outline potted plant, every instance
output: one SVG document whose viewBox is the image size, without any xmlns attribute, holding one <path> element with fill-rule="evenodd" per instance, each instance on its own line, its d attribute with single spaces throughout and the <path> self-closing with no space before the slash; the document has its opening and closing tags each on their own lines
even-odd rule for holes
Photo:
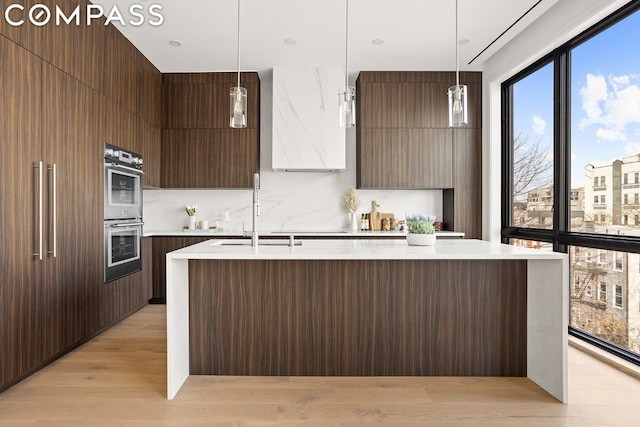
<svg viewBox="0 0 640 427">
<path fill-rule="evenodd" d="M 195 230 L 196 228 L 196 218 L 195 216 L 197 208 L 197 205 L 185 205 L 185 209 L 187 214 L 189 218 L 188 229 L 191 230 Z"/>
<path fill-rule="evenodd" d="M 418 214 L 416 215 L 409 215 L 406 217 L 407 235 L 407 242 L 409 245 L 430 246 L 435 245 L 436 238 L 434 225 L 435 217 L 434 215 L 424 215 Z"/>
</svg>

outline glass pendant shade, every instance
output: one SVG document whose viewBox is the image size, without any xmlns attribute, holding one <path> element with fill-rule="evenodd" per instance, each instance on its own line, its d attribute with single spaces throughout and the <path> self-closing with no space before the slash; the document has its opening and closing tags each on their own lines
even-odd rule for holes
<svg viewBox="0 0 640 427">
<path fill-rule="evenodd" d="M 240 86 L 231 88 L 230 93 L 230 128 L 247 128 L 247 123 L 246 111 L 247 107 L 247 90 Z"/>
<path fill-rule="evenodd" d="M 449 88 L 448 93 L 449 119 L 449 127 L 459 127 L 467 125 L 467 85 L 455 85 Z"/>
<path fill-rule="evenodd" d="M 348 86 L 343 88 L 338 95 L 339 97 L 339 122 L 341 127 L 354 127 L 356 124 L 356 108 L 355 99 L 356 95 L 355 91 L 355 87 Z"/>
</svg>

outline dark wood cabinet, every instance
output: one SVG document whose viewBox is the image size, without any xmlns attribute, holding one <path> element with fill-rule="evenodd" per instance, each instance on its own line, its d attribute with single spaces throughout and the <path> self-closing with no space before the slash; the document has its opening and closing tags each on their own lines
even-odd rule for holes
<svg viewBox="0 0 640 427">
<path fill-rule="evenodd" d="M 166 188 L 251 188 L 253 174 L 259 170 L 259 105 L 260 87 L 257 73 L 241 73 L 241 83 L 248 91 L 247 114 L 248 124 L 246 129 L 230 129 L 229 124 L 229 90 L 237 84 L 237 73 L 185 73 L 185 74 L 163 74 L 163 112 L 161 168 L 161 187 Z"/>
<path fill-rule="evenodd" d="M 0 389 L 5 389 L 147 303 L 151 295 L 151 241 L 144 242 L 143 255 L 147 270 L 108 284 L 104 284 L 103 213 L 103 143 L 109 141 L 143 154 L 149 172 L 147 185 L 160 186 L 161 74 L 114 28 L 101 26 L 49 26 L 41 28 L 29 24 L 17 28 L 0 21 L 0 91 L 7 106 L 0 118 L 0 219 L 3 255 L 0 259 Z M 87 1 L 62 0 L 59 5 L 67 10 L 86 5 Z M 27 10 L 33 2 L 22 3 Z"/>
<path fill-rule="evenodd" d="M 456 170 L 453 179 L 453 188 L 443 190 L 443 221 L 452 229 L 465 232 L 467 238 L 481 238 L 482 232 L 482 145 L 481 133 L 471 129 L 454 129 L 454 163 L 465 166 Z"/>
<path fill-rule="evenodd" d="M 153 279 L 152 296 L 151 302 L 163 304 L 166 302 L 166 254 L 175 250 L 183 248 L 210 239 L 210 237 L 152 237 L 152 244 L 153 271 L 152 275 Z"/>
<path fill-rule="evenodd" d="M 87 25 L 84 10 L 80 14 L 81 25 L 55 25 L 55 8 L 52 8 L 52 22 L 43 26 L 42 58 L 93 89 L 98 91 L 103 75 L 105 62 L 104 41 L 105 33 L 104 18 L 93 21 L 91 26 Z M 63 11 L 68 14 L 79 4 L 81 8 L 86 8 L 86 4 L 92 4 L 87 0 L 56 0 L 56 5 Z M 78 52 L 90 52 L 90 55 L 78 54 Z"/>
<path fill-rule="evenodd" d="M 101 224 L 103 220 L 102 204 L 95 203 L 96 195 L 103 193 L 103 179 L 101 137 L 102 128 L 95 125 L 94 118 L 98 116 L 98 97 L 95 91 L 57 68 L 45 62 L 43 68 L 42 109 L 43 113 L 42 128 L 43 139 L 42 152 L 46 168 L 46 248 L 44 303 L 43 312 L 45 331 L 43 344 L 44 360 L 51 358 L 99 329 L 97 314 L 92 308 L 98 297 L 98 287 L 103 280 L 102 259 L 103 244 Z"/>
<path fill-rule="evenodd" d="M 482 74 L 475 72 L 460 72 L 460 82 L 468 86 L 468 124 L 465 128 L 454 129 L 448 128 L 448 113 L 447 90 L 455 81 L 455 72 L 361 72 L 357 81 L 358 123 L 356 138 L 357 187 L 368 189 L 443 189 L 443 218 L 447 229 L 464 232 L 468 238 L 481 238 L 481 205 L 482 185 L 481 181 L 482 109 Z"/>
<path fill-rule="evenodd" d="M 359 131 L 361 141 L 367 141 L 359 144 L 357 164 L 358 188 L 409 189 L 433 189 L 446 188 L 452 186 L 452 134 L 450 129 L 408 128 L 364 128 Z"/>
<path fill-rule="evenodd" d="M 42 276 L 43 262 L 34 254 L 39 253 L 40 230 L 38 212 L 42 205 L 39 201 L 40 187 L 39 173 L 44 170 L 35 168 L 41 160 L 41 112 L 40 103 L 42 60 L 4 37 L 0 36 L 0 90 L 6 107 L 0 117 L 0 229 L 3 250 L 0 259 L 0 333 L 2 340 L 0 347 L 0 387 L 37 368 L 41 362 L 42 332 Z"/>
<path fill-rule="evenodd" d="M 165 129 L 162 133 L 162 155 L 161 180 L 163 188 L 248 188 L 252 186 L 253 174 L 259 170 L 257 147 L 258 129 L 228 129 Z"/>
<path fill-rule="evenodd" d="M 28 21 L 28 12 L 31 7 L 42 2 L 41 0 L 28 0 L 24 1 L 6 0 L 0 0 L 0 5 L 2 13 L 0 21 L 0 34 L 5 36 L 36 55 L 41 55 L 43 48 L 43 34 L 47 31 L 45 27 L 30 25 Z M 8 11 L 8 20 L 4 17 L 8 7 L 13 5 L 20 5 L 24 6 L 24 11 L 17 8 Z M 25 21 L 22 25 L 11 25 L 9 19 L 14 22 Z"/>
<path fill-rule="evenodd" d="M 252 259 L 244 260 L 194 259 L 189 261 L 189 366 L 191 375 L 352 376 L 527 376 L 527 261 L 521 260 L 293 260 Z"/>
</svg>

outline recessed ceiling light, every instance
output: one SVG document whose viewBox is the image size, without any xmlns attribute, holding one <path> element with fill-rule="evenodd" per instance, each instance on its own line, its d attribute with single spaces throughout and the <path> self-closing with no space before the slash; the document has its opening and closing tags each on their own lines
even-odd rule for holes
<svg viewBox="0 0 640 427">
<path fill-rule="evenodd" d="M 384 44 L 384 40 L 379 38 L 376 38 L 371 41 L 372 44 L 378 46 Z"/>
<path fill-rule="evenodd" d="M 459 39 L 458 42 L 459 45 L 464 45 L 469 43 L 470 41 L 471 40 L 464 38 L 466 39 Z"/>
<path fill-rule="evenodd" d="M 284 40 L 284 43 L 287 45 L 292 45 L 290 46 L 297 44 L 297 40 L 292 38 L 288 38 Z"/>
<path fill-rule="evenodd" d="M 182 46 L 182 42 L 181 42 L 177 40 L 172 40 L 168 42 L 170 43 L 169 44 L 174 47 L 178 47 Z"/>
</svg>

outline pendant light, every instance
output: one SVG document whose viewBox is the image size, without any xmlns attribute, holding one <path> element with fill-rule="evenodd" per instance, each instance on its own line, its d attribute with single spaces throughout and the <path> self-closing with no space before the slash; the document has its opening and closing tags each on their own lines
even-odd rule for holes
<svg viewBox="0 0 640 427">
<path fill-rule="evenodd" d="M 448 91 L 449 117 L 449 127 L 461 127 L 467 125 L 467 85 L 459 85 L 459 64 L 458 41 L 458 0 L 455 0 L 455 22 L 456 64 L 456 85 L 449 88 Z"/>
<path fill-rule="evenodd" d="M 348 81 L 348 47 L 349 25 L 349 0 L 346 0 L 346 10 L 345 53 L 345 87 L 339 91 L 339 120 L 340 126 L 346 128 L 356 126 L 355 87 L 349 86 Z"/>
<path fill-rule="evenodd" d="M 246 112 L 247 96 L 246 88 L 240 86 L 240 0 L 237 0 L 237 11 L 238 15 L 237 20 L 237 86 L 230 89 L 230 128 L 246 128 L 247 124 Z"/>
</svg>

